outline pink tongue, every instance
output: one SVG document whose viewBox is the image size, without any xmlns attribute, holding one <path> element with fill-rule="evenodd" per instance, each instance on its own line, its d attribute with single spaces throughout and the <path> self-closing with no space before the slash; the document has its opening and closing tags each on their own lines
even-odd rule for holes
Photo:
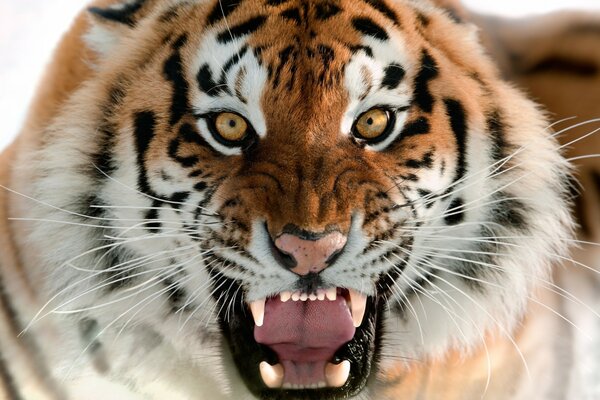
<svg viewBox="0 0 600 400">
<path fill-rule="evenodd" d="M 285 372 L 284 383 L 307 386 L 325 382 L 325 366 L 332 358 L 338 349 L 353 338 L 355 331 L 350 311 L 344 298 L 338 295 L 337 301 L 293 301 L 281 302 L 279 297 L 266 301 L 264 322 L 261 327 L 255 326 L 254 337 L 257 342 L 268 346 L 276 352 Z"/>
</svg>

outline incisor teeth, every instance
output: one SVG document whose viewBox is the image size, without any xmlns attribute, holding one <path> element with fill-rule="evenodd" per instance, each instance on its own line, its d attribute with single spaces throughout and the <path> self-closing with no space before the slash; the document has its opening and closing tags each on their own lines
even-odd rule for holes
<svg viewBox="0 0 600 400">
<path fill-rule="evenodd" d="M 317 295 L 313 294 L 310 294 L 308 297 L 310 301 L 316 301 L 317 299 Z"/>
<path fill-rule="evenodd" d="M 290 300 L 292 296 L 292 293 L 288 291 L 280 293 L 280 298 L 282 302 L 286 302 Z"/>
<path fill-rule="evenodd" d="M 291 297 L 293 301 L 298 301 L 300 298 L 300 292 L 294 292 Z"/>
<path fill-rule="evenodd" d="M 260 326 L 262 326 L 264 322 L 264 318 L 265 304 L 266 299 L 262 299 L 260 300 L 254 301 L 250 303 L 250 307 L 256 326 L 262 327 Z"/>
<path fill-rule="evenodd" d="M 337 297 L 337 289 L 335 288 L 329 288 L 331 289 L 326 289 L 325 293 L 328 300 L 333 301 L 335 301 Z"/>
<path fill-rule="evenodd" d="M 303 292 L 300 296 L 300 300 L 304 302 L 305 301 L 308 299 L 308 294 L 304 293 Z"/>
<path fill-rule="evenodd" d="M 366 307 L 367 297 L 361 293 L 349 288 L 350 304 L 349 304 L 352 316 L 354 326 L 359 327 L 362 323 L 365 313 Z"/>
<path fill-rule="evenodd" d="M 261 376 L 266 386 L 273 389 L 281 388 L 283 383 L 284 373 L 284 369 L 281 364 L 277 364 L 273 366 L 265 362 L 261 362 L 259 366 Z"/>
<path fill-rule="evenodd" d="M 344 385 L 347 381 L 349 377 L 350 371 L 350 361 L 345 360 L 338 364 L 327 363 L 325 370 L 326 379 L 328 387 L 340 387 Z"/>
<path fill-rule="evenodd" d="M 317 291 L 317 297 L 319 301 L 321 301 L 325 300 L 325 296 L 326 296 L 324 291 L 320 289 L 318 290 Z"/>
</svg>

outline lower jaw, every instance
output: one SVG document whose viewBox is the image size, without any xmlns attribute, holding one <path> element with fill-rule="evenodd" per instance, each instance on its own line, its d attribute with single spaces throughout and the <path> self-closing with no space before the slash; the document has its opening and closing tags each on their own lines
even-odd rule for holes
<svg viewBox="0 0 600 400">
<path fill-rule="evenodd" d="M 268 347 L 257 343 L 254 339 L 254 321 L 251 315 L 246 311 L 240 294 L 238 299 L 234 299 L 235 309 L 233 313 L 229 313 L 229 319 L 224 315 L 220 317 L 221 327 L 239 376 L 243 380 L 250 391 L 261 399 L 344 399 L 357 394 L 366 386 L 371 377 L 375 375 L 383 322 L 382 317 L 384 304 L 380 296 L 368 299 L 366 312 L 362 325 L 357 329 L 353 339 L 338 349 L 329 363 L 335 365 L 340 365 L 345 362 L 350 362 L 350 372 L 347 381 L 339 387 L 322 387 L 324 382 L 292 381 L 284 382 L 281 388 L 275 389 L 267 388 L 260 373 L 261 362 L 276 365 L 282 362 L 274 351 Z"/>
</svg>

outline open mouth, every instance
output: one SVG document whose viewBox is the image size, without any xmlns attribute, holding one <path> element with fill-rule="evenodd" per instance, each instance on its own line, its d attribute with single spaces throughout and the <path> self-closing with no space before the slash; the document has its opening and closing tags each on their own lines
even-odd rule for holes
<svg viewBox="0 0 600 400">
<path fill-rule="evenodd" d="M 368 297 L 353 289 L 330 288 L 316 290 L 312 293 L 292 292 L 283 292 L 271 297 L 248 303 L 241 302 L 227 318 L 221 318 L 221 324 L 239 374 L 253 393 L 262 399 L 332 399 L 347 398 L 361 391 L 369 380 L 375 363 L 379 344 L 377 332 L 381 329 L 380 302 L 377 297 Z"/>
</svg>

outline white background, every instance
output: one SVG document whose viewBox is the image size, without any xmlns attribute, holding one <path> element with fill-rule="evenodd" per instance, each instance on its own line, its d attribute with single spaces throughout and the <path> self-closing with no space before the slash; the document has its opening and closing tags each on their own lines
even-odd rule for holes
<svg viewBox="0 0 600 400">
<path fill-rule="evenodd" d="M 89 0 L 0 0 L 0 149 L 10 142 L 19 129 L 41 73 L 59 37 L 68 27 L 75 15 Z M 469 6 L 480 11 L 515 17 L 567 8 L 579 8 L 600 10 L 600 0 L 462 0 Z"/>
</svg>

